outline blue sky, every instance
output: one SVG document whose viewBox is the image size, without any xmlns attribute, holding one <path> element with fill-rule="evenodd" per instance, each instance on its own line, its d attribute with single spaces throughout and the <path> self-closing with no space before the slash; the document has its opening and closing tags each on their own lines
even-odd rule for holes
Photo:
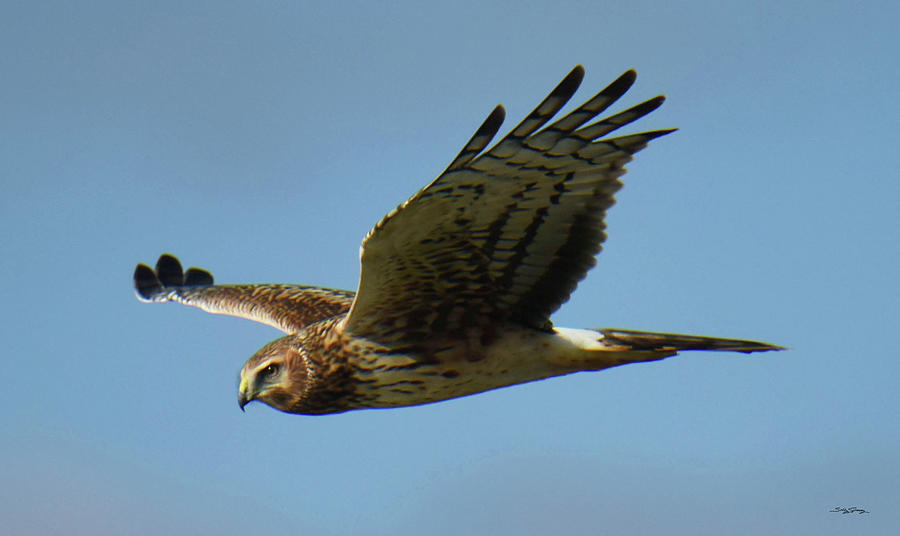
<svg viewBox="0 0 900 536">
<path fill-rule="evenodd" d="M 0 9 L 0 225 L 5 404 L 0 435 L 0 517 L 15 534 L 240 534 L 273 531 L 314 534 L 884 534 L 900 525 L 900 389 L 900 291 L 900 201 L 897 90 L 900 85 L 896 2 L 632 2 L 371 3 L 126 3 L 8 2 Z M 554 319 L 558 326 L 631 328 L 760 339 L 792 347 L 786 352 L 759 355 L 689 354 L 662 362 L 549 380 L 424 407 L 317 417 L 290 416 L 253 403 L 244 414 L 236 408 L 236 376 L 243 361 L 279 333 L 264 326 L 173 305 L 146 306 L 134 298 L 130 280 L 134 265 L 167 252 L 212 271 L 220 282 L 292 282 L 353 289 L 358 279 L 358 242 L 380 217 L 439 174 L 497 102 L 507 106 L 508 128 L 520 119 L 578 62 L 588 70 L 577 104 L 631 67 L 640 75 L 623 106 L 663 93 L 670 99 L 636 128 L 681 128 L 637 156 L 608 220 L 610 236 L 600 262 Z M 866 516 L 828 513 L 834 506 L 865 506 Z"/>
</svg>

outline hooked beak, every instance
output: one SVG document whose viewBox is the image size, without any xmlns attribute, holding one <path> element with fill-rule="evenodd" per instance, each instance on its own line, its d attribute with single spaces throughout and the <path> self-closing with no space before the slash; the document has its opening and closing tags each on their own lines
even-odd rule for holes
<svg viewBox="0 0 900 536">
<path fill-rule="evenodd" d="M 253 400 L 253 397 L 249 393 L 249 383 L 246 378 L 242 377 L 240 383 L 238 397 L 238 403 L 241 411 L 245 411 L 244 408 L 247 403 Z"/>
</svg>

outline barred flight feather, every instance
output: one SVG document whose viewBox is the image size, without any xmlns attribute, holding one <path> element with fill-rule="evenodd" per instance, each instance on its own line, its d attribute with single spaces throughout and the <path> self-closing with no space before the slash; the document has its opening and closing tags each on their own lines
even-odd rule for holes
<svg viewBox="0 0 900 536">
<path fill-rule="evenodd" d="M 362 243 L 360 288 L 345 325 L 349 332 L 377 340 L 384 327 L 396 324 L 401 316 L 410 339 L 456 332 L 472 327 L 511 321 L 542 330 L 551 330 L 550 315 L 565 301 L 591 267 L 605 237 L 604 212 L 615 202 L 613 195 L 622 185 L 618 179 L 632 155 L 653 139 L 672 130 L 652 131 L 608 139 L 597 139 L 650 113 L 665 100 L 660 96 L 585 126 L 625 93 L 636 78 L 631 70 L 573 111 L 540 131 L 569 100 L 580 84 L 585 71 L 577 66 L 533 111 L 494 146 L 480 154 L 501 125 L 502 107 L 496 108 L 443 174 L 376 225 Z"/>
<path fill-rule="evenodd" d="M 155 269 L 143 264 L 137 266 L 134 274 L 135 288 L 140 300 L 150 302 L 166 302 L 171 301 L 199 308 L 210 313 L 241 317 L 267 324 L 288 334 L 297 332 L 305 326 L 348 311 L 354 296 L 354 292 L 298 285 L 275 284 L 214 285 L 213 277 L 209 272 L 196 268 L 190 268 L 184 273 L 180 262 L 173 256 L 164 253 L 159 259 Z"/>
</svg>

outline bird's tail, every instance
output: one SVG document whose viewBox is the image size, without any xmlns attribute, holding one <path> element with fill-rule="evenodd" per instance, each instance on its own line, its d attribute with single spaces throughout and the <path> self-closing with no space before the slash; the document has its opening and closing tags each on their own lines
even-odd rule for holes
<svg viewBox="0 0 900 536">
<path fill-rule="evenodd" d="M 647 332 L 606 328 L 595 330 L 603 335 L 602 342 L 604 346 L 621 346 L 623 350 L 646 350 L 662 352 L 674 352 L 685 350 L 729 351 L 747 353 L 786 349 L 782 347 L 767 343 L 754 341 L 665 333 Z"/>
</svg>

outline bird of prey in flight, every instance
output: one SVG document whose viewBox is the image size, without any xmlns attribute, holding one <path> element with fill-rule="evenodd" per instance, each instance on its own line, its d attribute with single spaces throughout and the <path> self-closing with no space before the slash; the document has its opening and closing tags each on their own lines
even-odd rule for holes
<svg viewBox="0 0 900 536">
<path fill-rule="evenodd" d="M 630 69 L 574 111 L 546 125 L 576 92 L 585 70 L 577 65 L 536 109 L 490 149 L 485 150 L 505 119 L 504 107 L 497 106 L 442 174 L 377 223 L 361 243 L 361 278 L 356 292 L 289 284 L 215 285 L 211 273 L 194 267 L 184 272 L 177 258 L 164 253 L 153 268 L 139 263 L 133 277 L 138 298 L 150 302 L 177 302 L 213 313 L 242 317 L 272 326 L 287 334 L 261 348 L 241 369 L 238 399 L 241 408 L 255 399 L 287 413 L 326 414 L 358 409 L 420 405 L 555 376 L 663 359 L 683 350 L 752 352 L 781 349 L 774 345 L 752 341 L 615 329 L 572 329 L 553 326 L 550 318 L 594 265 L 606 235 L 604 218 L 622 184 L 619 179 L 632 155 L 672 129 L 613 136 L 609 134 L 657 109 L 665 99 L 660 95 L 628 109 L 593 121 L 631 87 L 637 75 Z"/>
</svg>

